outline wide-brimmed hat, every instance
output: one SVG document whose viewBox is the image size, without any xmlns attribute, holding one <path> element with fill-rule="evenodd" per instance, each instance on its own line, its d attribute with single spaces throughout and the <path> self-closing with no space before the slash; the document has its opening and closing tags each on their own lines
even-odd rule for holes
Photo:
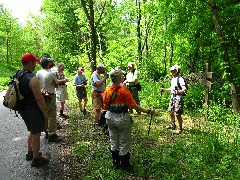
<svg viewBox="0 0 240 180">
<path fill-rule="evenodd" d="M 107 67 L 103 64 L 99 64 L 95 67 L 98 69 L 101 68 L 105 68 Z"/>
<path fill-rule="evenodd" d="M 177 65 L 173 65 L 170 69 L 171 71 L 176 69 L 177 70 L 181 69 L 181 67 Z"/>
</svg>

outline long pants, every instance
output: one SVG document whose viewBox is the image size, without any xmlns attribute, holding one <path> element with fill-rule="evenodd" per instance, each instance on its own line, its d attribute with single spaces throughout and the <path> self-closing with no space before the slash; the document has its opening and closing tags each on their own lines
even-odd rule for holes
<svg viewBox="0 0 240 180">
<path fill-rule="evenodd" d="M 114 113 L 107 111 L 105 116 L 107 120 L 106 120 L 108 127 L 110 139 L 111 146 L 111 150 L 114 151 L 119 151 L 119 155 L 123 155 L 122 156 L 126 154 L 130 151 L 131 147 L 131 140 L 132 124 L 130 118 L 129 113 Z"/>
<path fill-rule="evenodd" d="M 56 117 L 57 119 L 56 110 L 56 95 L 54 94 L 55 95 L 51 95 L 51 100 L 45 101 L 47 111 L 48 115 L 48 129 L 49 135 L 51 135 L 56 134 L 57 128 L 57 121 Z"/>
</svg>

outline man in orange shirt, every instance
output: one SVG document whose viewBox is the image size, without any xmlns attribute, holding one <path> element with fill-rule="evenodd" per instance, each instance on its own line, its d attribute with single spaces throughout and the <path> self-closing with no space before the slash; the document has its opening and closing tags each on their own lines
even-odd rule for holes
<svg viewBox="0 0 240 180">
<path fill-rule="evenodd" d="M 107 110 L 105 117 L 107 121 L 111 145 L 111 150 L 114 168 L 118 168 L 120 167 L 125 170 L 129 171 L 134 167 L 129 163 L 130 155 L 129 151 L 131 147 L 131 137 L 132 125 L 128 111 L 129 108 L 131 108 L 141 112 L 152 114 L 155 112 L 153 109 L 146 109 L 141 107 L 137 105 L 130 92 L 126 87 L 120 87 L 120 83 L 124 81 L 123 71 L 119 70 L 112 70 L 110 74 L 112 85 L 106 88 L 104 92 L 103 99 L 103 110 Z M 114 99 L 112 99 L 112 96 L 115 91 L 116 95 Z M 119 88 L 116 93 L 116 89 Z"/>
</svg>

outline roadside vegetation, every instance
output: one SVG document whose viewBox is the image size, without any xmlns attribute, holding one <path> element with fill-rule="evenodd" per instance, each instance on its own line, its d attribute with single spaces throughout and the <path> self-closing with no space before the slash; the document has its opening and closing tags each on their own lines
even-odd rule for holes
<svg viewBox="0 0 240 180">
<path fill-rule="evenodd" d="M 186 1 L 164 0 L 74 0 L 69 1 L 55 0 L 44 0 L 39 15 L 30 15 L 24 26 L 17 19 L 12 16 L 10 11 L 0 3 L 0 90 L 6 88 L 11 76 L 21 67 L 20 60 L 22 55 L 28 52 L 32 53 L 38 57 L 48 57 L 54 59 L 56 64 L 64 62 L 68 76 L 71 80 L 68 84 L 70 98 L 67 104 L 70 118 L 63 123 L 66 131 L 67 143 L 59 147 L 66 153 L 64 160 L 66 167 L 62 172 L 63 176 L 70 179 L 232 179 L 240 179 L 240 150 L 239 141 L 240 107 L 239 103 L 240 93 L 240 18 L 239 14 L 240 8 L 239 2 L 232 0 L 198 0 Z M 100 129 L 98 133 L 92 133 L 93 118 L 91 111 L 91 86 L 88 87 L 88 114 L 84 118 L 79 112 L 74 90 L 71 83 L 77 67 L 82 66 L 88 79 L 98 63 L 103 63 L 108 67 L 107 72 L 119 65 L 126 72 L 128 62 L 134 62 L 139 72 L 139 80 L 143 88 L 140 93 L 141 105 L 148 108 L 153 107 L 157 112 L 152 118 L 151 132 L 148 137 L 149 123 L 151 116 L 143 114 L 137 116 L 133 114 L 133 143 L 131 161 L 135 170 L 131 173 L 126 173 L 119 170 L 112 170 L 108 138 Z M 164 128 L 169 123 L 167 109 L 169 98 L 169 93 L 160 94 L 159 90 L 162 86 L 169 87 L 171 76 L 168 69 L 175 64 L 181 65 L 181 75 L 186 78 L 189 88 L 185 101 L 184 130 L 182 134 L 176 135 L 171 131 Z M 206 79 L 211 81 L 212 85 L 209 91 L 209 100 L 208 119 L 204 118 L 205 88 L 202 84 L 203 80 L 200 76 L 200 72 L 206 70 L 206 64 L 210 65 L 208 71 L 213 72 L 213 79 Z"/>
</svg>

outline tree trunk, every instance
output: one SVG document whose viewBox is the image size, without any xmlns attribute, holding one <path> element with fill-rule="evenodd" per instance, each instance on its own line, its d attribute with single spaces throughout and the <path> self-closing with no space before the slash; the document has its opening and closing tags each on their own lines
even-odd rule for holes
<svg viewBox="0 0 240 180">
<path fill-rule="evenodd" d="M 223 52 L 223 60 L 227 65 L 225 68 L 226 73 L 227 75 L 227 79 L 230 85 L 231 89 L 231 97 L 232 101 L 233 109 L 235 113 L 239 113 L 240 111 L 237 94 L 236 87 L 233 77 L 233 73 L 231 68 L 231 64 L 229 58 L 227 47 L 224 40 L 224 36 L 222 32 L 218 14 L 217 7 L 215 0 L 210 0 L 210 7 L 213 17 L 213 19 L 217 35 L 218 40 L 219 38 L 220 47 Z"/>
<path fill-rule="evenodd" d="M 142 50 L 141 35 L 141 16 L 142 18 L 141 11 L 141 2 L 138 0 L 136 0 L 136 5 L 138 5 L 138 11 L 137 26 L 137 31 L 138 47 L 138 58 L 140 65 L 142 62 Z"/>
<path fill-rule="evenodd" d="M 81 0 L 81 3 L 84 10 L 86 16 L 88 20 L 88 24 L 91 32 L 90 33 L 90 42 L 91 45 L 90 50 L 90 57 L 89 61 L 91 70 L 92 72 L 96 70 L 96 56 L 97 38 L 95 25 L 94 18 L 94 6 L 93 8 L 94 3 L 93 0 L 88 0 L 89 4 L 89 11 L 88 11 L 86 2 L 85 0 Z"/>
</svg>

